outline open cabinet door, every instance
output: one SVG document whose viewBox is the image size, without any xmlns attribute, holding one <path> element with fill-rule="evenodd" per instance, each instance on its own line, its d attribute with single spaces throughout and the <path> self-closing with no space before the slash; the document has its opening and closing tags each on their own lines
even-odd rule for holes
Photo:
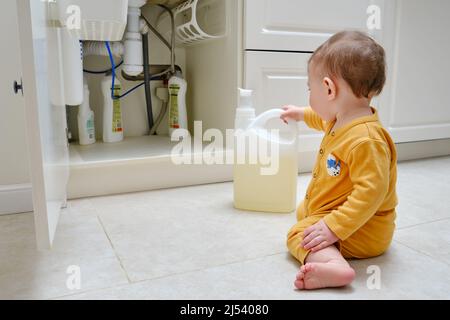
<svg viewBox="0 0 450 320">
<path fill-rule="evenodd" d="M 23 94 L 25 101 L 26 122 L 32 186 L 35 228 L 38 248 L 43 249 L 51 248 L 61 209 L 66 204 L 66 191 L 69 174 L 68 157 L 68 145 L 66 135 L 67 126 L 64 96 L 64 88 L 61 51 L 60 31 L 51 16 L 53 1 L 47 0 L 17 0 L 18 15 L 23 81 Z"/>
</svg>

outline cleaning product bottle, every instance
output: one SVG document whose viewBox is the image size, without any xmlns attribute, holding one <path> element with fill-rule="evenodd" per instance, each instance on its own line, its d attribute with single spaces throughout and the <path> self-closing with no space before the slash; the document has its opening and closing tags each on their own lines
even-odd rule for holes
<svg viewBox="0 0 450 320">
<path fill-rule="evenodd" d="M 169 124 L 169 136 L 171 136 L 174 130 L 180 128 L 187 129 L 187 120 L 186 99 L 187 83 L 182 77 L 181 73 L 178 71 L 168 80 L 169 96 L 169 112 L 168 116 Z"/>
<path fill-rule="evenodd" d="M 94 112 L 91 110 L 89 102 L 89 90 L 88 85 L 85 80 L 84 86 L 84 90 L 83 103 L 79 107 L 77 118 L 78 119 L 78 123 L 79 141 L 80 145 L 87 145 L 95 143 L 96 139 L 95 138 Z"/>
<path fill-rule="evenodd" d="M 121 107 L 121 103 L 119 99 L 112 99 L 111 94 L 112 79 L 112 75 L 106 75 L 101 83 L 101 87 L 103 98 L 103 141 L 108 143 L 122 141 L 123 139 L 122 112 Z M 116 76 L 114 87 L 114 96 L 120 96 L 121 88 L 120 82 Z"/>
<path fill-rule="evenodd" d="M 235 143 L 235 159 L 233 171 L 234 181 L 234 206 L 239 209 L 256 211 L 288 213 L 295 210 L 296 204 L 298 166 L 297 129 L 297 123 L 290 119 L 286 125 L 280 118 L 283 109 L 272 109 L 265 112 L 253 120 L 245 129 L 246 143 L 245 148 L 241 148 Z M 265 145 L 265 151 L 270 150 L 269 160 L 261 158 L 261 148 Z M 272 129 L 278 130 L 278 134 L 274 134 Z"/>
</svg>

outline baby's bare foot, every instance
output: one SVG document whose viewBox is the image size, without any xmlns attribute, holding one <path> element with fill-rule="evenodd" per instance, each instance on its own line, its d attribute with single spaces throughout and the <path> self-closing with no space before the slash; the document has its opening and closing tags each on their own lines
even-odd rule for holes
<svg viewBox="0 0 450 320">
<path fill-rule="evenodd" d="M 351 283 L 355 276 L 355 272 L 350 266 L 334 263 L 308 263 L 301 267 L 299 274 L 303 274 L 302 278 L 299 280 L 297 275 L 296 286 L 299 289 L 315 289 L 329 287 L 340 287 Z M 303 287 L 297 286 L 297 282 L 304 285 Z"/>
</svg>

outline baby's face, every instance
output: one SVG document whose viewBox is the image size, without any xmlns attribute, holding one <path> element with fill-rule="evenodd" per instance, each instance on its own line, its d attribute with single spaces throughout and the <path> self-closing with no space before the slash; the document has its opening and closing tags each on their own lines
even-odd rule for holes
<svg viewBox="0 0 450 320">
<path fill-rule="evenodd" d="M 335 119 L 336 115 L 334 104 L 333 100 L 329 100 L 328 87 L 324 81 L 324 78 L 317 69 L 312 61 L 308 68 L 308 85 L 310 93 L 309 102 L 311 107 L 323 120 L 327 121 L 331 121 Z"/>
</svg>

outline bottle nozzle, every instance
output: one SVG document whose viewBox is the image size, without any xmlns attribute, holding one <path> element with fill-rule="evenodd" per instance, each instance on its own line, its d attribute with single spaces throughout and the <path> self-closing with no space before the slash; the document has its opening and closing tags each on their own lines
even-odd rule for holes
<svg viewBox="0 0 450 320">
<path fill-rule="evenodd" d="M 252 90 L 238 88 L 239 92 L 239 108 L 252 108 Z"/>
</svg>

